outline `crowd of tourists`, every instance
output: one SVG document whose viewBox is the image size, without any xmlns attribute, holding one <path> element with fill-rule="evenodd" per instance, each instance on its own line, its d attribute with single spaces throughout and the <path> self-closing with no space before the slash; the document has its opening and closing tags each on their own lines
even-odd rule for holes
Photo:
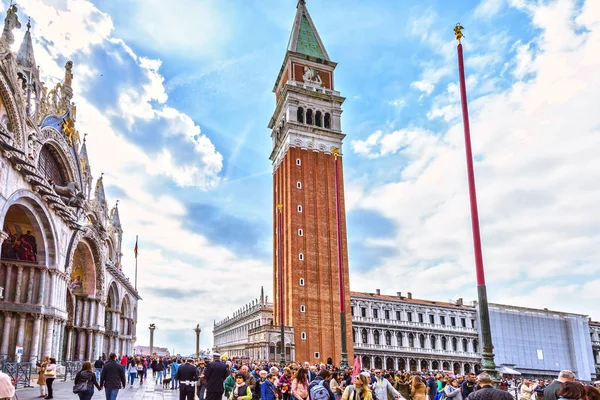
<svg viewBox="0 0 600 400">
<path fill-rule="evenodd" d="M 576 381 L 573 372 L 562 370 L 557 378 L 552 380 L 509 379 L 504 377 L 494 388 L 494 383 L 487 373 L 461 375 L 439 371 L 405 372 L 355 368 L 339 369 L 326 364 L 292 363 L 282 367 L 277 363 L 231 361 L 217 354 L 213 354 L 213 360 L 176 357 L 123 356 L 119 358 L 112 352 L 107 359 L 101 357 L 93 363 L 86 361 L 73 380 L 73 391 L 82 400 L 91 400 L 95 390 L 105 390 L 106 400 L 116 400 L 120 389 L 142 385 L 150 379 L 164 390 L 179 390 L 180 400 L 273 400 L 600 400 L 600 390 L 591 384 L 585 385 Z M 40 389 L 40 398 L 53 399 L 52 385 L 56 375 L 56 359 L 46 357 L 37 364 L 40 372 L 38 382 Z M 0 381 L 0 400 L 3 396 Z"/>
</svg>

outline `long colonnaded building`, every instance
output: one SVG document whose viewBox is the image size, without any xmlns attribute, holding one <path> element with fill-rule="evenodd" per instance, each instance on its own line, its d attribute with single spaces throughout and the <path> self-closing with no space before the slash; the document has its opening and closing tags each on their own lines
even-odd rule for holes
<svg viewBox="0 0 600 400">
<path fill-rule="evenodd" d="M 364 368 L 381 368 L 398 371 L 444 370 L 457 373 L 480 372 L 481 352 L 477 307 L 474 302 L 467 304 L 461 299 L 446 302 L 413 298 L 412 293 L 385 295 L 376 289 L 375 293 L 351 292 L 352 329 L 354 352 Z M 548 377 L 556 376 L 561 369 L 573 370 L 579 379 L 588 381 L 600 377 L 600 322 L 592 322 L 584 315 L 490 303 L 490 315 L 496 362 L 501 373 L 509 374 L 513 371 L 527 376 Z M 271 303 L 266 303 L 259 308 L 245 307 L 231 317 L 214 324 L 214 349 L 236 357 L 279 362 L 279 336 L 271 318 L 264 319 L 273 308 Z M 286 336 L 286 346 L 290 345 L 292 357 L 286 360 L 301 362 L 309 360 L 294 356 L 294 343 L 288 343 Z M 253 333 L 262 329 L 271 330 L 272 334 L 259 340 Z M 324 353 L 319 362 L 329 362 L 333 356 Z"/>
<path fill-rule="evenodd" d="M 123 234 L 117 204 L 110 209 L 106 199 L 102 175 L 94 182 L 86 145 L 76 128 L 76 108 L 72 100 L 73 62 L 66 62 L 63 79 L 50 90 L 43 83 L 35 59 L 29 22 L 18 52 L 14 54 L 10 48 L 14 41 L 14 29 L 21 28 L 16 5 L 10 5 L 0 43 L 0 239 L 0 359 L 14 360 L 18 352 L 24 361 L 39 359 L 43 356 L 51 356 L 61 360 L 93 359 L 110 352 L 131 354 L 136 337 L 137 308 L 140 297 L 121 269 L 121 246 Z"/>
</svg>

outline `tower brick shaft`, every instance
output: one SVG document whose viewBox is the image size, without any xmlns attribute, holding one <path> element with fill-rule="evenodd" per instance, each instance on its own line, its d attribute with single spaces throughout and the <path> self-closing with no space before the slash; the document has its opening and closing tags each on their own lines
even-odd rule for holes
<svg viewBox="0 0 600 400">
<path fill-rule="evenodd" d="M 276 96 L 276 108 L 269 124 L 272 131 L 273 149 L 270 158 L 273 163 L 273 243 L 274 325 L 281 325 L 279 259 L 283 265 L 283 305 L 284 325 L 294 327 L 295 359 L 299 362 L 331 362 L 339 366 L 342 349 L 341 339 L 339 254 L 341 254 L 345 310 L 350 310 L 348 262 L 342 157 L 341 106 L 345 99 L 334 88 L 334 70 L 337 64 L 330 60 L 304 3 L 300 0 L 285 58 L 273 90 Z M 338 244 L 338 208 L 336 204 L 336 186 L 334 153 L 337 149 L 340 155 L 338 159 L 339 210 L 340 248 Z M 346 318 L 346 338 L 349 360 L 353 358 L 351 318 Z M 278 205 L 282 205 L 282 235 L 278 234 Z M 284 256 L 279 258 L 280 247 Z M 283 243 L 279 247 L 279 237 Z"/>
</svg>

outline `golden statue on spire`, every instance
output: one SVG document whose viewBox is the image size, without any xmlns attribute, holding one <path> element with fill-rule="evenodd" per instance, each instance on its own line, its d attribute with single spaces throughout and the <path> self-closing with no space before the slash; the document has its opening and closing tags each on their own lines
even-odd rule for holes
<svg viewBox="0 0 600 400">
<path fill-rule="evenodd" d="M 465 28 L 459 23 L 457 23 L 454 28 L 455 37 L 459 44 L 461 44 L 461 40 L 464 36 L 462 32 L 462 30 Z"/>
</svg>

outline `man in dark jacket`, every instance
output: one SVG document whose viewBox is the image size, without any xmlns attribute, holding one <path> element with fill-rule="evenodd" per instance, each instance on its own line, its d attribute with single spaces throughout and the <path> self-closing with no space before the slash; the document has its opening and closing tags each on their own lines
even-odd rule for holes
<svg viewBox="0 0 600 400">
<path fill-rule="evenodd" d="M 213 356 L 213 361 L 207 365 L 204 373 L 204 377 L 206 380 L 206 400 L 221 400 L 224 392 L 223 384 L 228 375 L 227 366 L 220 359 L 220 354 L 215 353 Z"/>
<path fill-rule="evenodd" d="M 476 376 L 474 373 L 470 373 L 468 374 L 467 374 L 466 378 L 462 384 L 461 389 L 461 395 L 465 398 L 473 392 L 476 382 Z"/>
<path fill-rule="evenodd" d="M 115 353 L 111 353 L 109 356 L 109 360 L 102 369 L 100 380 L 100 387 L 105 389 L 106 400 L 116 400 L 119 390 L 125 387 L 126 381 L 124 370 L 122 366 L 117 361 L 117 357 Z"/>
<path fill-rule="evenodd" d="M 193 358 L 187 358 L 186 363 L 177 368 L 176 376 L 172 378 L 178 381 L 180 385 L 179 387 L 180 393 L 179 400 L 195 400 L 195 388 L 196 382 L 199 378 L 197 369 L 193 364 Z"/>
<path fill-rule="evenodd" d="M 567 382 L 571 382 L 575 381 L 575 376 L 572 371 L 566 370 L 562 370 L 559 374 L 558 378 L 555 380 L 545 388 L 543 396 L 544 400 L 557 400 L 557 394 L 558 390 L 562 387 L 563 383 Z"/>
<path fill-rule="evenodd" d="M 96 380 L 99 381 L 100 379 L 100 375 L 105 363 L 104 362 L 102 359 L 101 355 L 95 362 L 94 365 L 96 377 Z"/>
<path fill-rule="evenodd" d="M 485 373 L 478 374 L 477 380 L 480 387 L 479 389 L 469 395 L 467 399 L 470 400 L 514 400 L 512 396 L 509 392 L 493 388 L 493 382 L 489 374 Z"/>
<path fill-rule="evenodd" d="M 424 375 L 426 379 L 425 383 L 428 389 L 429 400 L 434 400 L 435 397 L 437 393 L 437 384 L 434 377 L 429 374 Z"/>
</svg>

